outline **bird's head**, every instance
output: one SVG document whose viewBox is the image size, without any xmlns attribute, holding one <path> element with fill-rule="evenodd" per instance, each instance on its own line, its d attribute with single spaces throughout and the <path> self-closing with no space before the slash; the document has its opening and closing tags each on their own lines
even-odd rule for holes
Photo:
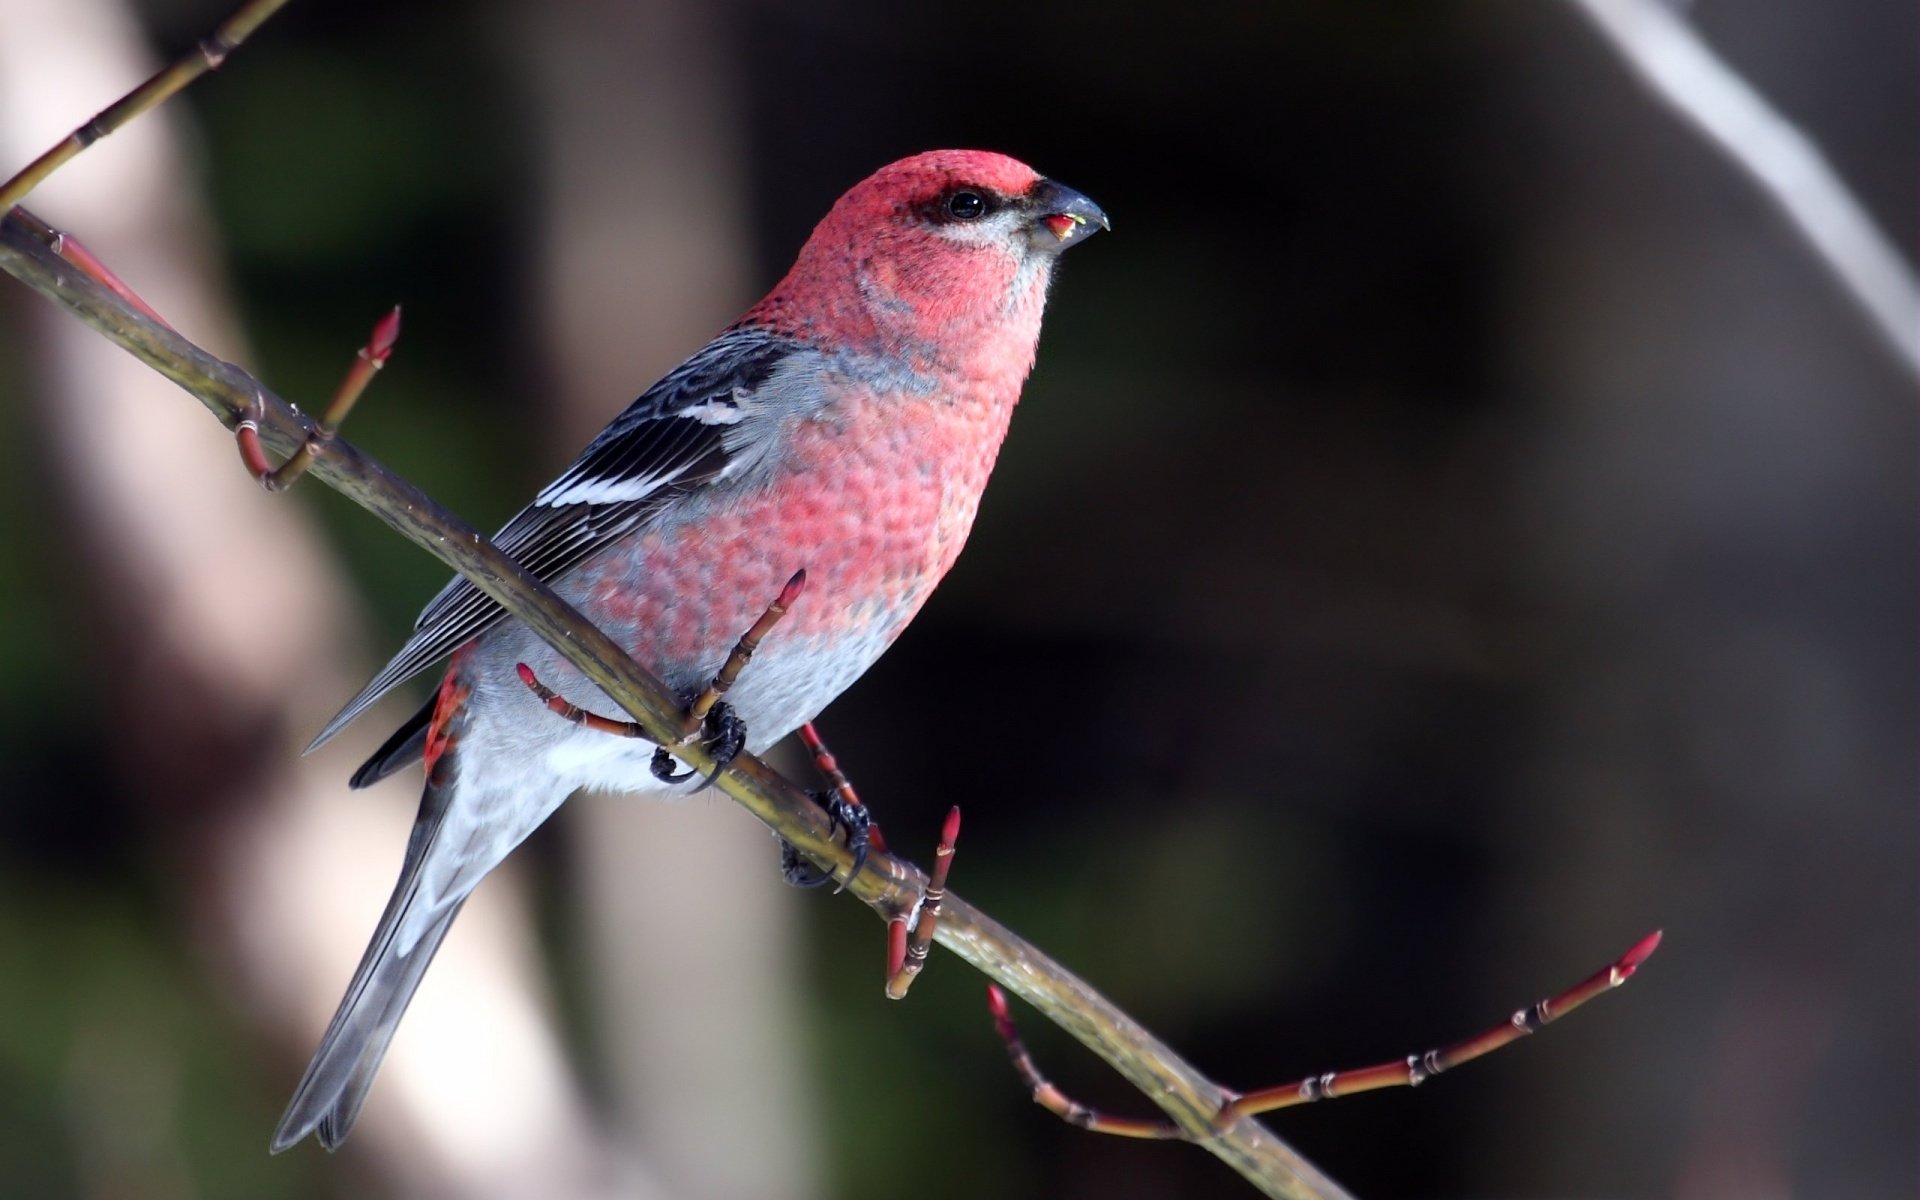
<svg viewBox="0 0 1920 1200">
<path fill-rule="evenodd" d="M 953 358 L 998 342 L 1023 343 L 1029 363 L 1052 268 L 1061 252 L 1110 225 L 1104 212 L 1083 194 L 1045 178 L 1014 158 L 986 151 L 946 150 L 919 154 L 885 166 L 844 194 L 811 234 L 791 273 L 761 307 L 777 304 L 789 316 L 811 324 L 826 316 L 843 327 L 835 332 L 875 338 L 887 343 L 934 345 Z"/>
<path fill-rule="evenodd" d="M 1104 212 L 1085 195 L 1038 175 L 1030 166 L 1003 155 L 982 151 L 934 151 L 903 159 L 880 170 L 844 195 L 828 219 L 845 212 L 860 222 L 881 225 L 890 238 L 939 250 L 938 242 L 963 253 L 982 250 L 1016 256 L 1050 258 L 1110 224 Z"/>
</svg>

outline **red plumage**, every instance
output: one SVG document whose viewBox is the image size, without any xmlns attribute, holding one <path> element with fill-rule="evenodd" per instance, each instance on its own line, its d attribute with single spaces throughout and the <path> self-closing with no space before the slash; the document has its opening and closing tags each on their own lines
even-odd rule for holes
<svg viewBox="0 0 1920 1200">
<path fill-rule="evenodd" d="M 960 553 L 1034 355 L 1049 281 L 1059 252 L 1107 222 L 1093 203 L 1004 155 L 940 150 L 893 163 L 849 190 L 816 227 L 788 274 L 740 320 L 623 412 L 496 540 L 672 686 L 692 695 L 794 572 L 804 567 L 809 584 L 729 694 L 757 752 L 811 718 L 860 675 L 911 620 Z M 475 885 L 576 788 L 671 792 L 648 768 L 653 746 L 580 727 L 551 712 L 521 681 L 519 663 L 577 705 L 611 714 L 617 707 L 563 659 L 460 580 L 429 605 L 409 643 L 320 736 L 321 742 L 383 693 L 457 647 L 433 708 L 404 729 L 354 778 L 371 783 L 423 752 L 429 757 L 428 783 L 395 896 L 273 1140 L 281 1149 L 314 1132 L 330 1148 L 346 1137 L 406 1004 L 459 907 Z"/>
</svg>

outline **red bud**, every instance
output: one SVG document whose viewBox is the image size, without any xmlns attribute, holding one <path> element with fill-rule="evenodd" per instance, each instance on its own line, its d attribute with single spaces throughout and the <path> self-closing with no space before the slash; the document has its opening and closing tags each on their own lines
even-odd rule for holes
<svg viewBox="0 0 1920 1200">
<path fill-rule="evenodd" d="M 401 308 L 396 305 L 391 311 L 377 322 L 367 348 L 367 357 L 376 363 L 383 363 L 390 356 L 399 336 L 401 320 Z"/>
<path fill-rule="evenodd" d="M 794 573 L 781 590 L 775 602 L 775 606 L 784 609 L 790 608 L 804 590 L 807 578 L 805 569 L 803 568 Z"/>
<path fill-rule="evenodd" d="M 898 976 L 904 965 L 906 956 L 908 937 L 907 923 L 904 918 L 890 920 L 888 931 L 888 953 L 887 976 L 889 980 Z"/>
<path fill-rule="evenodd" d="M 1635 944 L 1616 964 L 1616 969 L 1620 974 L 1622 981 L 1632 976 L 1642 963 L 1653 954 L 1660 944 L 1663 936 L 1663 930 L 1655 930 Z"/>
<path fill-rule="evenodd" d="M 991 1015 L 998 1021 L 1006 1021 L 1009 1017 L 1009 1009 L 1005 993 L 997 984 L 989 984 L 987 988 L 988 996 L 988 1005 Z"/>
</svg>

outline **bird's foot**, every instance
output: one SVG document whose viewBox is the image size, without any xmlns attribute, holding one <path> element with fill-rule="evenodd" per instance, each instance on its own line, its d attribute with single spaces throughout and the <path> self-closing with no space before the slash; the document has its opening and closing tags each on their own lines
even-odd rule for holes
<svg viewBox="0 0 1920 1200">
<path fill-rule="evenodd" d="M 695 725 L 692 733 L 680 739 L 676 745 L 702 744 L 715 761 L 714 769 L 696 792 L 710 786 L 729 763 L 743 751 L 746 739 L 746 725 L 724 701 L 709 700 L 703 719 Z M 573 723 L 598 732 L 631 739 L 650 740 L 645 728 L 638 722 L 616 720 L 581 708 L 544 685 L 528 665 L 522 663 L 515 666 L 520 679 L 551 712 Z M 676 772 L 674 759 L 668 747 L 659 746 L 649 763 L 652 774 L 663 782 L 678 783 L 692 777 L 694 771 Z"/>
<path fill-rule="evenodd" d="M 700 739 L 715 760 L 714 769 L 695 792 L 711 787 L 725 768 L 745 747 L 745 726 L 722 700 L 751 660 L 762 640 L 798 600 L 806 585 L 806 573 L 803 568 L 793 574 L 757 620 L 744 632 L 706 688 L 687 706 L 685 733 L 678 744 L 684 746 Z M 664 745 L 654 756 L 650 766 L 655 777 L 670 784 L 689 778 L 692 772 L 675 773 L 673 756 Z"/>
<path fill-rule="evenodd" d="M 803 723 L 798 732 L 818 771 L 830 787 L 812 794 L 829 815 L 829 836 L 843 828 L 847 831 L 847 846 L 854 857 L 846 879 L 836 888 L 836 893 L 850 887 L 863 868 L 870 850 L 886 851 L 886 845 L 878 827 L 812 722 Z M 804 860 L 792 846 L 782 842 L 782 874 L 794 886 L 819 887 L 833 877 L 831 871 L 823 871 Z"/>
<path fill-rule="evenodd" d="M 693 735 L 682 740 L 682 746 L 698 741 L 713 759 L 713 768 L 699 787 L 693 790 L 697 793 L 710 787 L 724 770 L 744 749 L 746 742 L 746 726 L 727 702 L 714 700 L 707 709 L 704 718 Z M 665 783 L 679 783 L 694 776 L 696 772 L 690 769 L 676 773 L 674 756 L 664 745 L 656 750 L 650 765 L 653 775 Z"/>
<path fill-rule="evenodd" d="M 836 788 L 810 793 L 828 814 L 830 836 L 844 829 L 846 833 L 846 844 L 852 856 L 852 864 L 844 881 L 835 889 L 836 893 L 850 887 L 863 868 L 878 832 L 867 809 L 856 800 L 850 801 Z M 807 860 L 789 843 L 781 840 L 781 868 L 783 879 L 793 887 L 818 888 L 834 879 L 833 872 L 815 866 Z"/>
<path fill-rule="evenodd" d="M 935 935 L 960 824 L 960 809 L 951 809 L 943 825 L 928 886 L 913 912 L 889 920 L 887 948 L 888 958 L 886 992 L 890 998 L 902 999 L 924 966 Z M 865 864 L 870 850 L 886 853 L 887 847 L 879 829 L 812 722 L 803 724 L 798 733 L 830 787 L 814 796 L 829 815 L 829 834 L 845 828 L 852 864 L 838 891 L 851 886 Z M 781 870 L 786 881 L 798 887 L 820 887 L 834 876 L 808 861 L 791 844 L 781 841 Z"/>
</svg>

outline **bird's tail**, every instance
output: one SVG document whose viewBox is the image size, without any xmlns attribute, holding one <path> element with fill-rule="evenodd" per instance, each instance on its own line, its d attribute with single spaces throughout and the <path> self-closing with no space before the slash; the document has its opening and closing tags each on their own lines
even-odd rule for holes
<svg viewBox="0 0 1920 1200">
<path fill-rule="evenodd" d="M 277 1154 L 312 1133 L 328 1151 L 337 1148 L 351 1130 L 400 1021 L 427 968 L 464 901 L 468 889 L 431 897 L 422 887 L 422 872 L 444 817 L 448 790 L 429 785 L 409 846 L 401 878 L 340 1005 L 275 1132 L 270 1148 Z"/>
</svg>

